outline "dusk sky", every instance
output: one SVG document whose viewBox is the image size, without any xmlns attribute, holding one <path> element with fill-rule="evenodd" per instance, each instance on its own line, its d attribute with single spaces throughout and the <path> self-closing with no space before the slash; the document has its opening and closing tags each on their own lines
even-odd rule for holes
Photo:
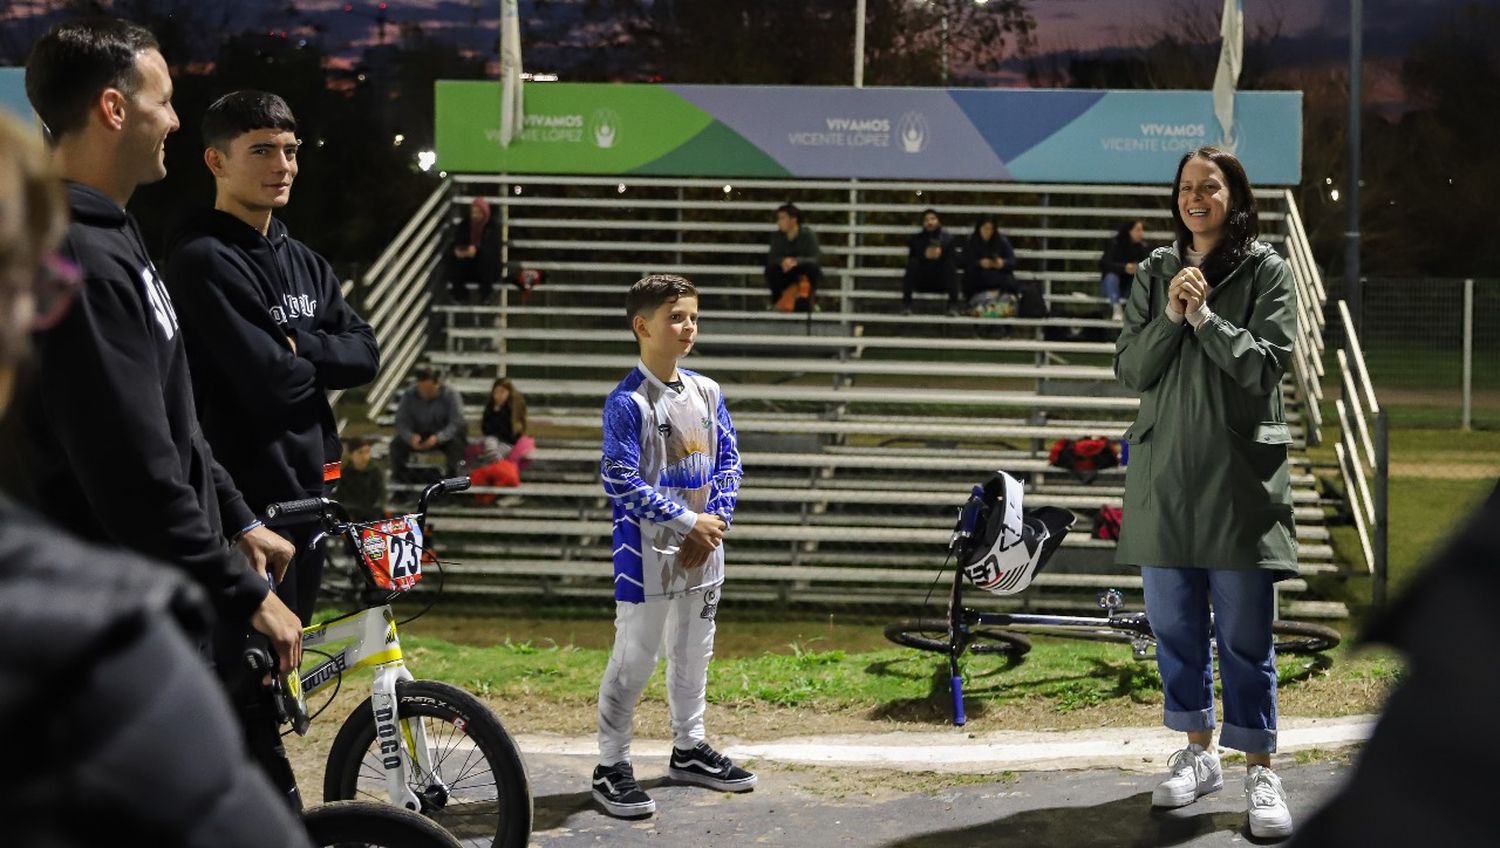
<svg viewBox="0 0 1500 848">
<path fill-rule="evenodd" d="M 1038 24 L 1038 52 L 1127 48 L 1142 45 L 1171 25 L 1172 12 L 1186 4 L 1206 9 L 1216 16 L 1220 0 L 1033 0 L 1029 7 Z M 315 24 L 324 27 L 329 51 L 351 57 L 378 41 L 374 0 L 237 0 L 201 3 L 201 9 L 231 10 L 231 28 L 294 31 Z M 1244 0 L 1246 24 L 1250 32 L 1278 17 L 1282 20 L 1282 45 L 1289 59 L 1299 62 L 1342 61 L 1346 53 L 1349 0 Z M 402 23 L 419 22 L 426 33 L 487 53 L 494 52 L 500 0 L 387 0 L 391 39 Z M 1436 21 L 1465 4 L 1466 0 L 1364 0 L 1366 53 L 1373 59 L 1399 57 L 1412 42 L 1429 32 Z M 27 16 L 50 4 L 23 0 L 0 0 L 0 21 Z M 548 18 L 570 18 L 566 7 L 582 8 L 583 0 L 546 0 Z M 533 16 L 536 4 L 531 0 L 521 0 L 522 19 Z M 1487 5 L 1500 4 L 1500 0 L 1482 0 Z M 343 11 L 346 4 L 355 7 L 352 13 Z M 678 0 L 682 2 L 710 2 L 714 0 Z"/>
</svg>

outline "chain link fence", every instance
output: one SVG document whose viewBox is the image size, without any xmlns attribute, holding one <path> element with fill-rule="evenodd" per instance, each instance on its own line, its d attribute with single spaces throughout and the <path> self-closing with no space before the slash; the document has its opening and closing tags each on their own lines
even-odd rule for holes
<svg viewBox="0 0 1500 848">
<path fill-rule="evenodd" d="M 1393 427 L 1500 429 L 1500 279 L 1371 278 L 1364 282 L 1361 339 L 1372 377 L 1383 405 L 1391 411 Z"/>
</svg>

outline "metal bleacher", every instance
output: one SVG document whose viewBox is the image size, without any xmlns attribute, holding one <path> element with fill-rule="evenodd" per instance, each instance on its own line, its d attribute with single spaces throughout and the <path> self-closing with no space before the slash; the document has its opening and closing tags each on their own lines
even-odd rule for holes
<svg viewBox="0 0 1500 848">
<path fill-rule="evenodd" d="M 699 285 L 703 320 L 699 346 L 684 364 L 719 380 L 739 431 L 746 475 L 731 541 L 731 588 L 736 599 L 793 605 L 896 605 L 922 599 L 941 563 L 955 511 L 972 485 L 1001 467 L 1028 479 L 1028 503 L 1067 507 L 1079 515 L 1078 526 L 1031 591 L 991 603 L 1065 609 L 1093 606 L 1095 590 L 1114 586 L 1139 599 L 1139 575 L 1112 563 L 1113 543 L 1089 537 L 1093 514 L 1121 502 L 1123 470 L 1108 469 L 1087 485 L 1046 462 L 1055 439 L 1123 435 L 1139 402 L 1115 383 L 1111 365 L 1117 326 L 1096 296 L 1098 252 L 1124 219 L 1143 219 L 1152 245 L 1171 240 L 1163 190 L 1157 187 L 798 181 L 456 176 L 436 191 L 363 281 L 362 305 L 379 335 L 386 365 L 367 397 L 370 419 L 388 427 L 397 395 L 418 363 L 440 366 L 463 397 L 473 423 L 495 376 L 508 375 L 525 394 L 538 449 L 519 489 L 496 490 L 498 505 L 455 500 L 435 509 L 431 528 L 448 566 L 448 590 L 520 598 L 564 599 L 610 595 L 610 510 L 597 480 L 602 398 L 637 360 L 623 313 L 623 292 L 643 273 L 682 273 Z M 960 241 L 978 213 L 996 214 L 1018 250 L 1018 281 L 1036 287 L 1050 305 L 1049 318 L 1029 319 L 940 315 L 941 300 L 920 299 L 915 316 L 898 311 L 904 239 L 926 206 L 936 207 Z M 1258 194 L 1265 237 L 1291 262 L 1302 302 L 1295 362 L 1283 386 L 1296 445 L 1292 475 L 1303 574 L 1340 573 L 1305 447 L 1319 442 L 1324 295 L 1290 194 L 1277 189 Z M 447 282 L 439 271 L 457 215 L 476 196 L 487 197 L 499 218 L 506 269 L 542 269 L 548 278 L 525 299 L 503 286 L 496 305 L 438 305 Z M 825 277 L 814 314 L 768 312 L 761 271 L 773 207 L 791 199 L 821 239 Z M 1282 616 L 1341 617 L 1343 604 L 1311 597 L 1305 578 L 1279 583 Z"/>
</svg>

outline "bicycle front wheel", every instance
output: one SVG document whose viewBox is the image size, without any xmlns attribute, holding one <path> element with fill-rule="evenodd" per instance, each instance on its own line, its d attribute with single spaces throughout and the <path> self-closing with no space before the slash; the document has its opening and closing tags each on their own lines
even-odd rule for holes
<svg viewBox="0 0 1500 848">
<path fill-rule="evenodd" d="M 387 804 L 359 801 L 337 801 L 306 810 L 303 815 L 303 823 L 314 846 L 329 848 L 348 846 L 367 846 L 371 848 L 462 848 L 456 838 L 434 822 L 418 814 Z"/>
<path fill-rule="evenodd" d="M 884 632 L 887 638 L 900 645 L 926 651 L 946 653 L 950 650 L 950 631 L 948 619 L 923 618 L 899 621 L 886 627 Z M 1022 635 L 988 627 L 979 627 L 969 631 L 965 650 L 971 653 L 1012 657 L 1021 657 L 1031 650 L 1031 642 Z"/>
<path fill-rule="evenodd" d="M 516 745 L 495 714 L 474 696 L 454 686 L 432 681 L 397 682 L 397 712 L 400 720 L 401 752 L 409 788 L 422 802 L 421 812 L 470 845 L 522 848 L 527 845 L 532 825 L 532 799 L 523 761 Z M 326 763 L 324 800 L 363 799 L 389 801 L 370 698 L 365 700 L 348 718 L 335 739 Z M 405 741 L 414 738 L 405 728 L 419 721 L 425 732 L 432 772 L 422 772 Z"/>
<path fill-rule="evenodd" d="M 1301 622 L 1275 621 L 1272 626 L 1276 653 L 1280 655 L 1304 655 L 1320 653 L 1336 647 L 1341 641 L 1341 634 L 1336 630 L 1326 626 Z"/>
</svg>

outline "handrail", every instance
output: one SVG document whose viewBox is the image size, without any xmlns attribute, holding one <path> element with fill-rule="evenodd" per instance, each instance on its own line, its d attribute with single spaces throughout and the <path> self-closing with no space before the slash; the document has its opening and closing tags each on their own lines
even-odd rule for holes
<svg viewBox="0 0 1500 848">
<path fill-rule="evenodd" d="M 418 207 L 416 212 L 386 248 L 365 273 L 365 279 L 376 279 L 383 272 L 405 245 L 413 230 L 424 225 L 434 217 L 435 208 L 453 191 L 453 180 L 445 180 L 438 188 L 432 189 L 432 194 Z"/>
<path fill-rule="evenodd" d="M 1337 305 L 1345 331 L 1346 343 L 1353 355 L 1352 362 L 1356 367 L 1357 387 L 1364 391 L 1366 404 L 1372 413 L 1378 413 L 1380 409 L 1369 373 L 1367 365 L 1346 300 L 1340 299 Z"/>
</svg>

